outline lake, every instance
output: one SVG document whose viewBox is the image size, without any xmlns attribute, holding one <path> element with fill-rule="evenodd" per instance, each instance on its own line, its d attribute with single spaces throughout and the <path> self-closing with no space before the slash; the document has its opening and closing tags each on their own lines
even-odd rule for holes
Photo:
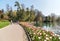
<svg viewBox="0 0 60 41">
<path fill-rule="evenodd" d="M 60 35 L 60 24 L 56 23 L 43 23 L 41 26 L 42 28 L 48 31 L 51 31 L 55 33 L 56 34 Z"/>
</svg>

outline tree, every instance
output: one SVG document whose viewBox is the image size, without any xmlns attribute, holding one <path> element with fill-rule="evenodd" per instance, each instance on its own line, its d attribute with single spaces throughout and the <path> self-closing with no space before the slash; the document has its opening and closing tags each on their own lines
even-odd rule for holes
<svg viewBox="0 0 60 41">
<path fill-rule="evenodd" d="M 29 21 L 30 13 L 28 6 L 26 9 L 26 21 Z"/>
<path fill-rule="evenodd" d="M 51 13 L 52 21 L 54 24 L 56 21 L 56 15 L 53 13 Z"/>
<path fill-rule="evenodd" d="M 20 10 L 21 9 L 20 4 L 18 1 L 16 1 L 14 6 L 17 6 L 17 10 Z"/>
<path fill-rule="evenodd" d="M 0 10 L 0 19 L 3 19 L 4 15 L 4 10 L 2 10 L 4 9 Z"/>
<path fill-rule="evenodd" d="M 6 5 L 7 12 L 6 12 L 9 20 L 9 4 Z M 5 17 L 7 17 L 5 16 Z M 9 21 L 10 21 L 10 20 Z"/>
<path fill-rule="evenodd" d="M 2 20 L 4 16 L 2 15 L 4 14 L 1 14 L 1 18 Z"/>
<path fill-rule="evenodd" d="M 21 21 L 25 21 L 26 19 L 25 7 L 24 4 L 21 4 L 21 11 L 20 9 L 21 17 Z"/>
<path fill-rule="evenodd" d="M 35 19 L 36 23 L 38 21 L 42 21 L 43 15 L 42 17 L 42 12 L 38 11 L 36 16 Z"/>
<path fill-rule="evenodd" d="M 58 16 L 57 20 L 56 18 L 57 25 L 59 25 L 60 27 L 60 16 Z"/>
<path fill-rule="evenodd" d="M 43 20 L 42 12 L 38 11 L 37 10 L 37 14 L 34 20 L 36 22 L 36 26 L 42 26 Z"/>
<path fill-rule="evenodd" d="M 21 16 L 20 9 L 21 11 L 20 3 L 17 1 L 16 1 L 14 6 L 17 6 L 17 9 L 16 16 L 17 14 L 16 19 L 19 20 L 20 20 Z"/>
<path fill-rule="evenodd" d="M 7 12 L 9 12 L 9 4 L 6 5 Z"/>
<path fill-rule="evenodd" d="M 29 17 L 30 21 L 29 19 L 30 23 L 32 21 L 34 21 L 35 15 L 34 6 L 32 4 L 30 12 L 30 19 Z"/>
<path fill-rule="evenodd" d="M 9 9 L 8 14 L 9 20 L 13 20 L 13 16 L 12 7 L 10 7 L 10 11 Z"/>
<path fill-rule="evenodd" d="M 24 14 L 25 12 L 23 3 L 22 5 L 18 2 L 16 0 L 15 5 L 16 7 L 17 5 L 17 19 L 21 21 L 24 21 Z"/>
</svg>

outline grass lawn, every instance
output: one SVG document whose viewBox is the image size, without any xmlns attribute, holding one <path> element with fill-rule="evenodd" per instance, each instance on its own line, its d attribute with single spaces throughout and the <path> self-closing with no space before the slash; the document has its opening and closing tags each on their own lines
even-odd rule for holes
<svg viewBox="0 0 60 41">
<path fill-rule="evenodd" d="M 1 20 L 3 21 L 0 21 L 0 28 L 2 28 L 8 25 L 9 25 L 9 21 L 5 20 Z"/>
</svg>

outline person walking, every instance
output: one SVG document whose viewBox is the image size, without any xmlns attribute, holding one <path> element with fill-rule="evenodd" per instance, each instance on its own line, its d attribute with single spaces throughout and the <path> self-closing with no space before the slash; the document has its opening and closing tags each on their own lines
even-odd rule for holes
<svg viewBox="0 0 60 41">
<path fill-rule="evenodd" d="M 11 19 L 11 23 L 12 25 L 12 21 Z"/>
</svg>

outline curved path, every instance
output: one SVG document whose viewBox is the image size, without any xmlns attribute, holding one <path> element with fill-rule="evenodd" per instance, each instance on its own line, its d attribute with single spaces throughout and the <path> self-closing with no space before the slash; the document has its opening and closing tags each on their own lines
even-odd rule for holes
<svg viewBox="0 0 60 41">
<path fill-rule="evenodd" d="M 1 29 L 0 30 L 0 41 L 28 41 L 27 37 L 24 30 L 23 29 L 19 24 L 15 23 L 9 25 L 8 26 Z"/>
</svg>

